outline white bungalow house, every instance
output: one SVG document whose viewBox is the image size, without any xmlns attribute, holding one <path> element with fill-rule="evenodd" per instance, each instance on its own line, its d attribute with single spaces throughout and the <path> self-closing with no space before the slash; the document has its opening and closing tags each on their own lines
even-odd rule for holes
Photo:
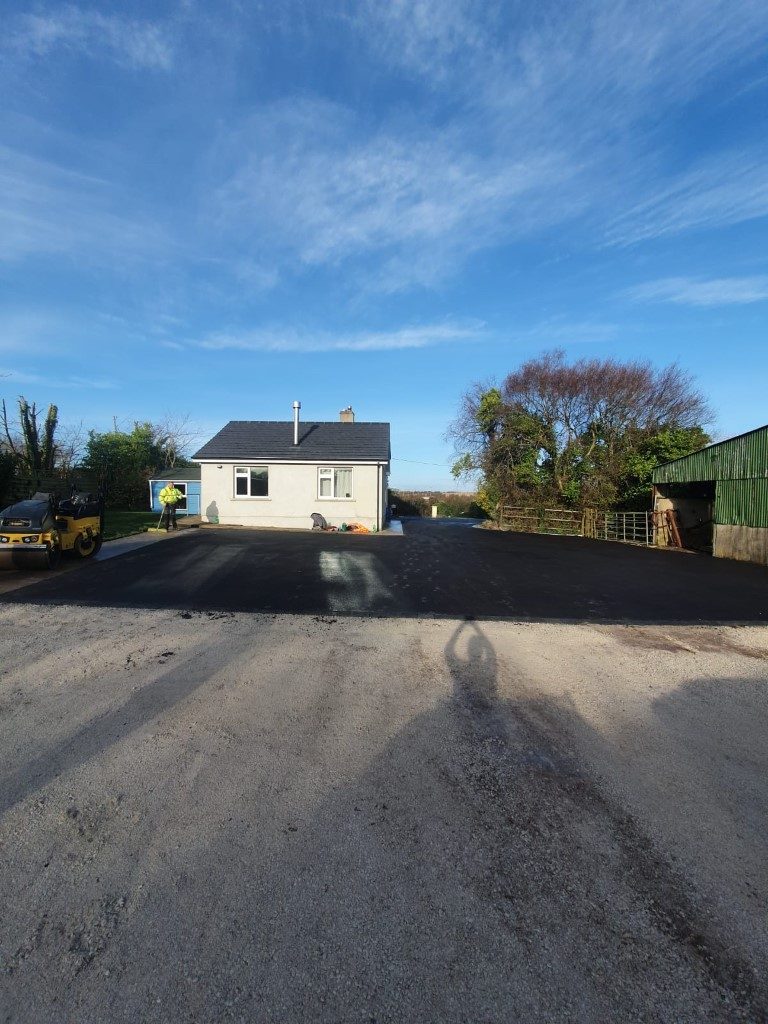
<svg viewBox="0 0 768 1024">
<path fill-rule="evenodd" d="M 293 402 L 294 421 L 231 421 L 192 457 L 201 466 L 201 508 L 203 520 L 229 525 L 312 528 L 311 513 L 319 511 L 332 526 L 355 521 L 378 531 L 384 526 L 390 458 L 390 427 L 388 423 L 356 422 L 351 407 L 342 411 L 337 422 L 300 422 L 300 402 Z"/>
</svg>

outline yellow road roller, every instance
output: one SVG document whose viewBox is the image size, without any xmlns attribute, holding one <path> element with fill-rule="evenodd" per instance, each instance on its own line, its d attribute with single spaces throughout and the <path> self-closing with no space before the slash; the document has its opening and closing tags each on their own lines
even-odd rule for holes
<svg viewBox="0 0 768 1024">
<path fill-rule="evenodd" d="M 55 569 L 58 565 L 63 553 L 71 553 L 76 557 L 84 559 L 94 556 L 101 549 L 103 537 L 103 501 L 100 496 L 75 491 L 68 499 L 59 500 L 52 494 L 38 492 L 30 499 L 17 502 L 0 511 L 0 565 L 16 568 Z"/>
</svg>

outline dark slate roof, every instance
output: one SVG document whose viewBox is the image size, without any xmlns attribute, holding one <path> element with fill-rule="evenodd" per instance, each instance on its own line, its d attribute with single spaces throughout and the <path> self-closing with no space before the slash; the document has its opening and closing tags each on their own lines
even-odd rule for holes
<svg viewBox="0 0 768 1024">
<path fill-rule="evenodd" d="M 231 421 L 200 449 L 192 458 L 203 460 L 273 460 L 363 462 L 387 462 L 390 458 L 390 425 L 386 423 L 360 422 L 344 423 L 339 421 L 327 422 L 301 422 L 299 426 L 299 445 L 293 445 L 293 422 L 257 421 Z"/>
</svg>

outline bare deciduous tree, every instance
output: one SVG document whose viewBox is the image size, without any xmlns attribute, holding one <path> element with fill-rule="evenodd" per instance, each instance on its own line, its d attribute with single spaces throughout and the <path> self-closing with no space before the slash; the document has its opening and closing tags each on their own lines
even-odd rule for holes
<svg viewBox="0 0 768 1024">
<path fill-rule="evenodd" d="M 3 399 L 0 405 L 0 415 L 2 423 L 3 437 L 2 443 L 4 449 L 15 457 L 20 458 L 21 452 L 22 442 L 17 430 L 11 427 L 7 411 L 5 400 Z"/>
<path fill-rule="evenodd" d="M 60 428 L 56 445 L 56 468 L 66 476 L 69 477 L 84 455 L 87 435 L 84 425 L 81 420 L 79 423 L 65 426 Z"/>
<path fill-rule="evenodd" d="M 154 426 L 156 433 L 156 442 L 163 452 L 166 460 L 166 468 L 174 468 L 190 449 L 199 436 L 199 430 L 191 421 L 190 414 L 180 415 L 168 414 Z"/>
</svg>

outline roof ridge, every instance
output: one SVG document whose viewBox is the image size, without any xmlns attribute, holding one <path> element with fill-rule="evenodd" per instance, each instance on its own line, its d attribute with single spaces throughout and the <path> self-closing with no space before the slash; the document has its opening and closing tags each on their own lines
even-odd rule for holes
<svg viewBox="0 0 768 1024">
<path fill-rule="evenodd" d="M 351 423 L 346 423 L 340 420 L 315 420 L 301 419 L 298 424 L 315 423 L 313 424 L 348 426 L 371 425 L 390 425 L 388 421 L 370 421 L 356 420 Z M 293 420 L 238 420 L 229 420 L 226 425 L 233 423 L 262 424 L 271 424 L 278 425 L 293 426 Z"/>
</svg>

